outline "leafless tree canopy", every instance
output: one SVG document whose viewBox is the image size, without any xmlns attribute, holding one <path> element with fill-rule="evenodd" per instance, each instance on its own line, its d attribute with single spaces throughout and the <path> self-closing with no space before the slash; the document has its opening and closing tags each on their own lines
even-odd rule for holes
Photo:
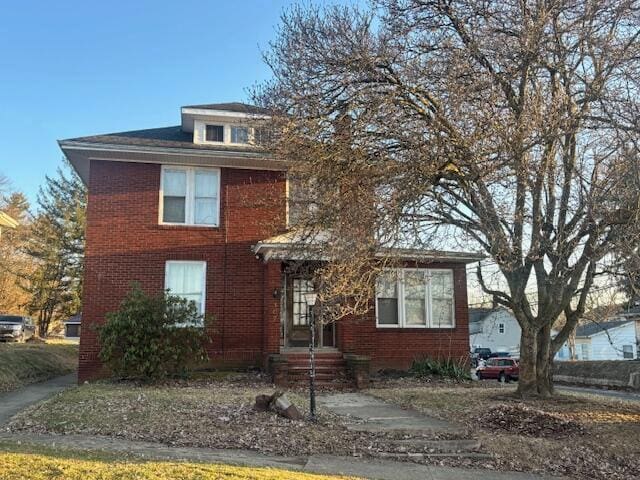
<svg viewBox="0 0 640 480">
<path fill-rule="evenodd" d="M 462 238 L 488 255 L 506 281 L 505 289 L 491 289 L 478 271 L 483 288 L 515 313 L 522 328 L 520 393 L 548 395 L 552 392 L 549 365 L 582 314 L 594 279 L 617 247 L 638 245 L 640 104 L 639 100 L 640 2 L 607 0 L 569 1 L 380 0 L 367 9 L 298 7 L 283 15 L 278 37 L 266 57 L 275 78 L 256 93 L 260 102 L 277 113 L 276 153 L 292 161 L 292 173 L 305 187 L 306 202 L 315 205 L 306 211 L 304 224 L 336 233 L 331 243 L 336 258 L 362 257 L 391 244 L 406 243 L 409 238 L 427 248 L 443 248 Z M 566 320 L 559 334 L 552 340 L 551 327 L 561 314 Z M 526 294 L 534 288 L 536 299 Z"/>
</svg>

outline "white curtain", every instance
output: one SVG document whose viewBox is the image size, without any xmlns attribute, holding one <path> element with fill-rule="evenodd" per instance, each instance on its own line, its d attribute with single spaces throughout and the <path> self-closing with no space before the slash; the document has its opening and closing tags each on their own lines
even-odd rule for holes
<svg viewBox="0 0 640 480">
<path fill-rule="evenodd" d="M 195 223 L 207 225 L 217 223 L 217 201 L 218 191 L 217 193 L 218 183 L 217 172 L 207 171 L 195 171 Z"/>
<path fill-rule="evenodd" d="M 166 283 L 165 288 L 169 289 L 171 294 L 182 297 L 189 301 L 194 301 L 199 313 L 203 314 L 204 282 L 205 262 L 168 262 L 166 270 Z"/>
<path fill-rule="evenodd" d="M 453 273 L 450 271 L 433 271 L 431 279 L 432 313 L 432 327 L 453 327 L 454 290 L 453 285 Z"/>
<path fill-rule="evenodd" d="M 426 282 L 424 270 L 418 270 L 414 271 L 408 270 L 404 272 L 404 291 L 405 321 L 406 325 L 417 325 L 422 326 L 426 325 Z"/>
</svg>

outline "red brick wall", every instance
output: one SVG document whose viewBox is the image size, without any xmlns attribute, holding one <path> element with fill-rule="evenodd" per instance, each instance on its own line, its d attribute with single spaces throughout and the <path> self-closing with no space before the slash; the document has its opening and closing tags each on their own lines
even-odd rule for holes
<svg viewBox="0 0 640 480">
<path fill-rule="evenodd" d="M 337 334 L 338 346 L 343 352 L 371 356 L 371 369 L 374 371 L 385 368 L 396 369 L 406 369 L 410 367 L 413 360 L 424 356 L 467 360 L 469 352 L 468 307 L 465 264 L 456 264 L 433 263 L 419 266 L 426 268 L 453 268 L 454 275 L 455 329 L 393 328 L 377 328 L 374 307 L 366 315 L 358 318 L 350 318 L 339 321 L 337 325 Z"/>
<path fill-rule="evenodd" d="M 263 314 L 275 307 L 265 297 L 264 286 L 273 284 L 274 271 L 265 272 L 266 266 L 253 255 L 250 248 L 259 240 L 269 237 L 282 229 L 284 222 L 285 181 L 282 172 L 260 171 L 222 168 L 221 173 L 220 228 L 207 228 L 158 225 L 160 165 L 151 164 L 92 161 L 88 199 L 82 334 L 80 344 L 79 381 L 101 375 L 101 367 L 98 357 L 99 347 L 93 326 L 104 322 L 105 314 L 116 309 L 133 281 L 138 281 L 147 292 L 160 292 L 164 287 L 164 273 L 166 260 L 203 260 L 207 262 L 206 294 L 206 312 L 215 318 L 210 331 L 213 340 L 208 348 L 212 360 L 243 364 L 260 364 L 265 347 L 273 349 L 273 339 L 265 336 Z"/>
</svg>

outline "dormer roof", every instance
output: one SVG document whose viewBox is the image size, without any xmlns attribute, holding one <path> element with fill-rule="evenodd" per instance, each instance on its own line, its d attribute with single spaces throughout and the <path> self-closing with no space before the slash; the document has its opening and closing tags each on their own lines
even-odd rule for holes
<svg viewBox="0 0 640 480">
<path fill-rule="evenodd" d="M 231 102 L 227 103 L 221 103 L 207 104 L 183 106 L 182 109 L 189 109 L 210 110 L 226 112 L 250 114 L 267 115 L 269 114 L 268 110 L 261 107 L 240 102 Z"/>
</svg>

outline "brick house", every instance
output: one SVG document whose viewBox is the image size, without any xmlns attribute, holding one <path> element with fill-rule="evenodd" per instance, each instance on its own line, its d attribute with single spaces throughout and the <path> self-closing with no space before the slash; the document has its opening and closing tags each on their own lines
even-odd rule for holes
<svg viewBox="0 0 640 480">
<path fill-rule="evenodd" d="M 269 120 L 261 109 L 238 103 L 181 107 L 181 124 L 176 126 L 61 140 L 59 145 L 88 188 L 88 196 L 82 327 L 80 343 L 79 382 L 103 375 L 94 325 L 103 323 L 106 313 L 115 310 L 135 280 L 151 293 L 166 289 L 194 301 L 200 310 L 214 318 L 208 350 L 213 365 L 269 367 L 270 361 L 295 368 L 295 361 L 305 360 L 301 350 L 309 342 L 308 311 L 303 295 L 314 288 L 309 279 L 292 274 L 284 245 L 288 220 L 286 163 L 259 149 L 261 130 L 255 123 Z M 465 265 L 480 258 L 474 254 L 448 252 L 400 251 L 408 267 L 380 281 L 374 307 L 366 317 L 349 319 L 318 328 L 320 356 L 338 370 L 346 353 L 371 360 L 368 369 L 407 368 L 415 357 L 427 355 L 461 358 L 469 354 L 468 313 Z"/>
</svg>

